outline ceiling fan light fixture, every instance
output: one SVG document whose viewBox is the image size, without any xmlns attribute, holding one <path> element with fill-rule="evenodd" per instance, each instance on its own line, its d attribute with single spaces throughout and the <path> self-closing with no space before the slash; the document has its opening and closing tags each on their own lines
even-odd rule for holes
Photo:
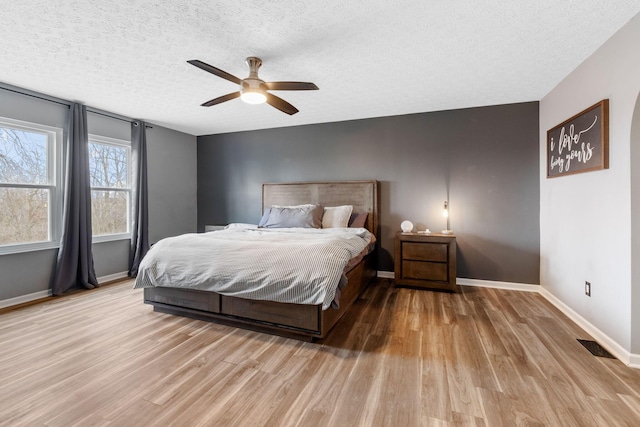
<svg viewBox="0 0 640 427">
<path fill-rule="evenodd" d="M 262 89 L 246 87 L 241 90 L 241 99 L 245 102 L 251 104 L 261 104 L 266 102 L 266 95 Z"/>
</svg>

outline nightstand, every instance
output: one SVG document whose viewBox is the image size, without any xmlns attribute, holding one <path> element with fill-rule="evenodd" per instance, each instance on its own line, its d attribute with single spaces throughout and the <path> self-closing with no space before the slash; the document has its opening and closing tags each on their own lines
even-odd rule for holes
<svg viewBox="0 0 640 427">
<path fill-rule="evenodd" d="M 227 226 L 223 225 L 205 225 L 205 232 L 209 232 L 214 231 L 226 229 L 224 228 Z"/>
<path fill-rule="evenodd" d="M 427 234 L 397 232 L 395 240 L 395 284 L 437 290 L 456 291 L 456 237 L 453 235 L 433 233 Z"/>
</svg>

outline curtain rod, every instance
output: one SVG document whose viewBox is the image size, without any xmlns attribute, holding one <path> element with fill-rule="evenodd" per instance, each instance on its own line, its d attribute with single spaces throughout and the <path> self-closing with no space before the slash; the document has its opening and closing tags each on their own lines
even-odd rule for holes
<svg viewBox="0 0 640 427">
<path fill-rule="evenodd" d="M 87 107 L 87 112 L 108 117 L 113 119 L 122 121 L 132 123 L 136 126 L 138 126 L 138 122 L 141 122 L 138 120 L 129 120 L 117 117 L 104 113 L 92 110 L 88 109 Z M 149 125 L 145 125 L 145 128 L 153 128 L 153 127 Z"/>
<path fill-rule="evenodd" d="M 30 97 L 42 100 L 61 105 L 65 106 L 69 108 L 71 103 L 58 101 L 40 96 L 5 87 L 0 85 L 0 89 Z M 89 112 L 125 122 L 133 123 L 137 126 L 138 120 L 129 120 L 117 117 L 97 111 L 91 110 L 87 107 L 87 112 Z M 154 128 L 149 125 L 145 125 L 145 128 Z"/>
<path fill-rule="evenodd" d="M 23 92 L 5 87 L 0 85 L 0 89 L 27 96 L 54 103 L 65 106 L 69 109 L 70 104 L 67 102 L 62 102 L 47 98 L 28 93 Z"/>
</svg>

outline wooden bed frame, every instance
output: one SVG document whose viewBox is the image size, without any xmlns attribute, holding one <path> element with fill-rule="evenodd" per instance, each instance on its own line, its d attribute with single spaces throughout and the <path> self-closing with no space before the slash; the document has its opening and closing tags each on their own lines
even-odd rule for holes
<svg viewBox="0 0 640 427">
<path fill-rule="evenodd" d="M 268 301 L 253 300 L 226 296 L 213 292 L 175 288 L 144 288 L 144 302 L 153 305 L 155 311 L 211 321 L 301 339 L 311 340 L 323 338 L 348 310 L 363 290 L 375 276 L 377 271 L 377 250 L 374 250 L 347 274 L 348 283 L 342 291 L 339 302 L 340 308 L 323 310 L 321 305 L 292 304 Z M 309 203 L 319 204 L 326 206 L 353 205 L 353 212 L 368 212 L 366 226 L 379 240 L 379 209 L 378 204 L 379 186 L 377 181 L 338 181 L 334 182 L 319 182 L 262 184 L 262 210 L 273 205 L 295 205 Z"/>
</svg>

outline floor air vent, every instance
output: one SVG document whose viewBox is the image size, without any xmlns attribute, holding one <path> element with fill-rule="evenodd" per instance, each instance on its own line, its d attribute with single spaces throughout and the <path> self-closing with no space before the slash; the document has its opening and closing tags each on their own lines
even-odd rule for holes
<svg viewBox="0 0 640 427">
<path fill-rule="evenodd" d="M 588 340 L 577 339 L 581 344 L 595 356 L 615 359 L 615 357 L 611 354 L 604 348 L 601 345 L 594 341 Z"/>
</svg>

